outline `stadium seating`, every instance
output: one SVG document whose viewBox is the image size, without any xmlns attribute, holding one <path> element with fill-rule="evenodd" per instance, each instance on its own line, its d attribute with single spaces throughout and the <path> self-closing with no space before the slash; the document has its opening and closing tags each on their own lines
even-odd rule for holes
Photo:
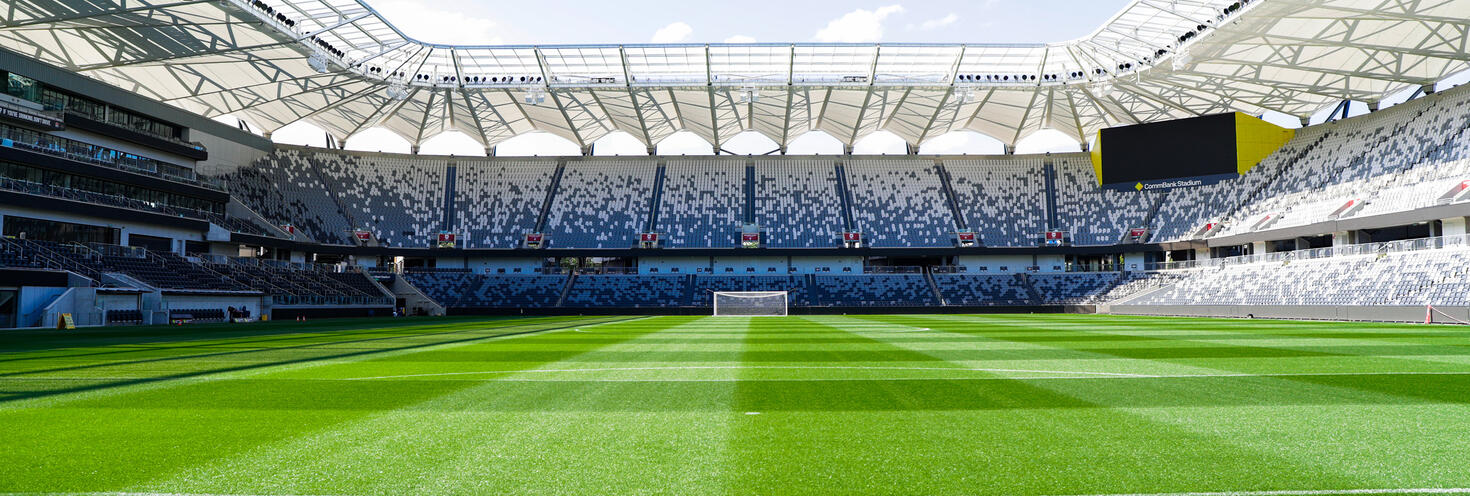
<svg viewBox="0 0 1470 496">
<path fill-rule="evenodd" d="M 1148 214 L 1155 200 L 1155 194 L 1130 190 L 1122 191 L 1101 188 L 1088 154 L 1064 154 L 1054 156 L 1054 166 L 1056 173 L 1056 187 L 1058 230 L 1069 232 L 1074 245 L 1114 245 L 1123 240 L 1129 229 L 1146 227 Z"/>
<path fill-rule="evenodd" d="M 854 227 L 861 232 L 873 247 L 894 247 L 953 246 L 953 234 L 957 228 L 941 185 L 941 178 L 934 164 L 928 161 L 865 159 L 850 161 L 844 165 L 852 203 Z"/>
<path fill-rule="evenodd" d="M 563 306 L 577 308 L 607 307 L 612 308 L 649 308 L 679 306 L 686 300 L 689 289 L 689 276 L 675 275 L 577 275 L 570 288 Z"/>
<path fill-rule="evenodd" d="M 873 307 L 916 307 L 938 305 L 938 300 L 922 274 L 864 274 L 860 275 L 816 275 L 812 295 L 812 306 Z"/>
<path fill-rule="evenodd" d="M 520 246 L 526 234 L 534 231 L 555 171 L 555 162 L 545 160 L 518 159 L 494 161 L 459 161 L 456 165 L 454 206 L 456 213 L 454 231 L 465 236 L 464 248 L 516 248 Z"/>
<path fill-rule="evenodd" d="M 134 325 L 144 323 L 144 318 L 142 312 L 135 309 L 114 309 L 105 311 L 105 320 L 108 325 Z"/>
<path fill-rule="evenodd" d="M 1101 296 L 1122 283 L 1135 280 L 1115 272 L 1098 273 L 1007 275 L 934 274 L 932 287 L 923 273 L 815 275 L 694 275 L 579 274 L 569 280 L 567 275 L 483 275 L 451 270 L 408 272 L 406 279 L 443 305 L 453 308 L 539 308 L 557 306 L 563 287 L 567 292 L 558 305 L 565 308 L 658 308 L 711 306 L 713 292 L 787 291 L 791 307 L 884 307 L 975 306 L 1095 303 Z"/>
<path fill-rule="evenodd" d="M 169 314 L 170 320 L 185 320 L 195 323 L 212 323 L 223 322 L 227 319 L 225 310 L 216 308 L 194 308 L 192 309 L 170 309 Z"/>
<path fill-rule="evenodd" d="M 1112 272 L 1092 273 L 1034 274 L 1026 276 L 1042 301 L 1052 304 L 1084 304 L 1097 295 L 1106 293 L 1120 282 L 1120 274 Z"/>
<path fill-rule="evenodd" d="M 1043 174 L 1043 160 L 1039 157 L 1010 157 L 1010 158 L 947 160 L 944 164 L 951 177 L 951 183 L 957 202 L 970 228 L 977 232 L 983 244 L 989 246 L 1037 246 L 1045 229 L 1045 188 Z"/>
<path fill-rule="evenodd" d="M 1470 306 L 1470 266 L 1465 263 L 1470 253 L 1463 249 L 1438 250 L 1304 260 L 1281 263 L 1234 264 L 1176 272 L 1174 285 L 1128 302 L 1137 305 L 1282 305 L 1423 306 Z"/>
<path fill-rule="evenodd" d="M 556 305 L 567 282 L 567 276 L 555 275 L 491 275 L 464 273 L 422 273 L 410 272 L 405 274 L 404 278 L 431 298 L 447 307 L 458 308 L 548 308 Z"/>
<path fill-rule="evenodd" d="M 314 166 L 333 195 L 357 223 L 352 227 L 365 227 L 383 246 L 426 247 L 435 242 L 437 233 L 443 229 L 446 164 L 445 160 L 414 159 L 391 156 L 353 155 L 331 152 L 318 152 L 305 156 L 306 161 Z"/>
<path fill-rule="evenodd" d="M 708 159 L 678 159 L 667 162 L 658 216 L 658 230 L 665 234 L 665 246 L 672 248 L 734 247 L 738 245 L 744 208 L 746 169 L 744 160 Z"/>
<path fill-rule="evenodd" d="M 755 172 L 755 222 L 767 230 L 766 245 L 777 248 L 830 248 L 838 245 L 838 238 L 844 227 L 840 197 L 837 188 L 837 178 L 834 160 L 826 159 L 756 161 Z"/>
<path fill-rule="evenodd" d="M 1202 187 L 1171 190 L 1153 222 L 1154 241 L 1174 241 L 1194 238 L 1196 231 L 1207 222 L 1224 222 L 1223 234 L 1240 234 L 1268 228 L 1283 228 L 1329 221 L 1348 201 L 1360 201 L 1366 205 L 1350 215 L 1363 216 L 1406 211 L 1456 200 L 1444 194 L 1470 177 L 1470 140 L 1464 139 L 1470 131 L 1470 91 L 1457 89 L 1407 102 L 1392 109 L 1301 129 L 1287 145 L 1240 178 Z"/>
<path fill-rule="evenodd" d="M 44 241 L 7 239 L 0 242 L 0 267 L 29 267 L 68 270 L 91 279 L 94 285 L 102 285 L 105 273 L 120 273 L 148 286 L 163 290 L 197 292 L 259 292 L 270 296 L 280 305 L 389 305 L 393 298 L 361 272 L 319 265 L 202 254 L 199 260 L 166 252 L 154 252 L 140 248 L 98 244 L 66 244 Z"/>
<path fill-rule="evenodd" d="M 770 291 L 788 291 L 788 306 L 810 306 L 812 301 L 807 278 L 803 276 L 737 275 L 700 275 L 695 277 L 691 293 L 692 297 L 687 306 L 708 307 L 713 303 L 712 292 Z"/>
<path fill-rule="evenodd" d="M 331 244 L 355 244 L 349 233 L 356 225 L 332 196 L 331 191 L 308 159 L 298 150 L 282 149 L 224 177 L 233 196 L 262 216 L 278 225 L 292 225 L 308 237 L 319 242 Z"/>
<path fill-rule="evenodd" d="M 1014 275 L 976 275 L 936 273 L 932 277 L 942 296 L 944 305 L 965 306 L 1013 305 L 1034 304 L 1025 285 L 1025 280 Z"/>
<path fill-rule="evenodd" d="M 565 168 L 547 217 L 545 230 L 551 248 L 629 248 L 636 244 L 638 233 L 646 229 L 657 167 L 650 161 L 592 159 L 569 163 Z"/>
</svg>

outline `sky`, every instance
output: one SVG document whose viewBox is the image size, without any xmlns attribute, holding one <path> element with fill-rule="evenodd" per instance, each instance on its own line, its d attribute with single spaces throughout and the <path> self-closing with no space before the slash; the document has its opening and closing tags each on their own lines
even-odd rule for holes
<svg viewBox="0 0 1470 496">
<path fill-rule="evenodd" d="M 368 4 L 409 36 L 425 42 L 463 45 L 807 42 L 1049 43 L 1085 37 L 1131 2 L 1123 0 L 881 0 L 871 3 L 827 0 L 718 2 L 679 0 L 612 1 L 608 0 L 549 1 L 532 4 L 482 0 L 366 0 Z M 1000 141 L 972 132 L 958 132 L 934 138 L 921 146 L 921 154 L 997 154 L 1003 151 Z M 531 133 L 499 144 L 498 155 L 579 155 L 574 143 L 545 133 Z M 384 129 L 368 129 L 347 140 L 347 149 L 407 153 L 410 142 Z M 1045 130 L 1017 143 L 1017 153 L 1078 151 L 1081 146 L 1058 131 Z M 420 151 L 425 154 L 481 155 L 484 148 L 466 136 L 451 132 L 427 141 Z M 660 155 L 707 155 L 713 152 L 710 144 L 686 131 L 659 144 Z M 792 154 L 841 154 L 841 143 L 817 131 L 794 140 L 787 151 Z M 324 146 L 326 133 L 307 123 L 298 123 L 276 131 L 272 139 L 283 143 Z M 856 143 L 855 154 L 905 154 L 903 140 L 881 131 Z M 631 136 L 617 132 L 595 144 L 597 155 L 643 155 L 647 150 Z M 753 132 L 730 139 L 723 148 L 738 154 L 763 154 L 776 147 L 772 141 Z M 1297 118 L 1267 114 L 1266 119 L 1283 126 L 1298 127 Z M 1312 120 L 1319 123 L 1331 109 L 1326 109 Z M 1358 104 L 1352 115 L 1367 111 Z"/>
</svg>

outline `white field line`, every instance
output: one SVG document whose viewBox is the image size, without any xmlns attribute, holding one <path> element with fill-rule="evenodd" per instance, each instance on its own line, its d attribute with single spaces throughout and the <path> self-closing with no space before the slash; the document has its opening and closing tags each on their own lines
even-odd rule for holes
<svg viewBox="0 0 1470 496">
<path fill-rule="evenodd" d="M 349 378 L 341 380 L 369 380 L 426 377 L 470 375 L 535 373 L 562 373 L 646 371 L 733 370 L 883 370 L 928 371 L 985 372 L 1035 373 L 1056 374 L 1079 374 L 1101 376 L 1148 377 L 1135 374 L 1101 372 L 1007 369 L 933 367 L 830 366 L 678 366 L 674 367 L 625 367 L 562 369 L 543 369 L 458 372 L 400 375 Z"/>
<path fill-rule="evenodd" d="M 1197 492 L 1162 493 L 1130 493 L 1079 495 L 1074 496 L 1347 496 L 1409 494 L 1437 495 L 1456 494 L 1470 494 L 1470 488 L 1400 488 L 1396 489 L 1354 489 L 1332 490 L 1275 490 L 1253 491 Z M 137 492 L 26 492 L 22 493 L 0 493 L 0 496 L 259 496 L 257 495 L 221 493 L 169 493 Z M 272 495 L 276 496 L 293 496 L 291 495 Z"/>
<path fill-rule="evenodd" d="M 635 322 L 652 318 L 652 316 L 644 316 L 631 319 L 613 321 L 609 322 L 605 322 L 572 328 L 571 331 L 575 332 L 593 334 L 598 334 L 580 330 L 583 328 L 589 328 L 613 324 L 617 324 Z M 568 329 L 561 329 L 562 332 Z M 552 331 L 552 333 L 559 332 L 557 331 Z"/>
<path fill-rule="evenodd" d="M 266 496 L 264 495 L 239 494 L 227 493 L 196 493 L 154 492 L 22 492 L 20 493 L 0 493 L 0 496 Z M 306 496 L 304 495 L 270 495 L 273 496 Z M 328 496 L 326 495 L 315 495 L 318 496 Z"/>
<path fill-rule="evenodd" d="M 1452 494 L 1470 494 L 1470 488 L 1400 488 L 1398 489 L 1354 489 L 1332 490 L 1276 490 L 1254 491 L 1200 492 L 1160 493 L 1133 493 L 1111 494 L 1081 495 L 1076 496 L 1342 496 L 1365 495 L 1406 494 L 1427 494 L 1431 495 Z"/>
<path fill-rule="evenodd" d="M 83 392 L 59 396 L 26 399 L 7 404 L 0 404 L 0 412 L 42 407 L 74 401 L 136 392 L 162 389 L 203 382 L 250 379 L 255 376 L 351 362 L 353 360 L 322 359 L 297 363 L 265 366 L 260 368 L 221 373 L 221 374 L 158 381 Z M 413 349 L 384 351 L 372 354 L 375 359 L 453 348 L 482 342 L 512 339 L 539 334 L 514 332 L 510 335 L 493 335 L 467 342 L 443 343 Z M 506 320 L 511 325 L 467 329 L 462 332 L 495 331 L 512 331 L 517 328 L 543 324 L 559 324 L 565 322 L 553 322 L 518 323 Z M 41 380 L 48 379 L 95 380 L 89 377 L 73 378 L 2 376 L 0 380 Z M 644 317 L 591 324 L 584 327 L 634 321 L 649 318 Z M 409 326 L 427 329 L 449 328 L 457 324 L 435 324 L 427 326 Z M 400 329 L 404 327 L 381 327 L 370 330 Z M 566 329 L 548 330 L 541 334 L 552 334 Z M 139 380 L 135 377 L 121 377 L 114 380 Z M 100 493 L 105 494 L 127 494 L 123 493 Z M 1 496 L 8 496 L 5 492 Z"/>
<path fill-rule="evenodd" d="M 1433 376 L 1470 375 L 1470 371 L 1345 372 L 1299 373 L 1269 373 L 1175 374 L 1138 374 L 1105 372 L 978 368 L 912 367 L 822 366 L 678 366 L 674 367 L 623 367 L 567 369 L 546 369 L 457 372 L 380 376 L 333 379 L 351 381 L 476 375 L 565 373 L 591 373 L 637 371 L 745 370 L 863 370 L 1018 373 L 1051 374 L 1037 377 L 982 377 L 976 379 L 987 380 L 997 380 L 1134 379 L 1245 378 L 1327 377 L 1344 376 Z M 859 378 L 853 380 L 929 380 L 924 378 Z M 787 379 L 785 380 L 823 381 L 842 380 L 828 378 Z M 514 382 L 519 379 L 486 379 Z M 732 381 L 747 380 L 758 381 L 764 379 L 728 379 Z M 644 382 L 659 382 L 646 380 L 637 380 Z"/>
</svg>

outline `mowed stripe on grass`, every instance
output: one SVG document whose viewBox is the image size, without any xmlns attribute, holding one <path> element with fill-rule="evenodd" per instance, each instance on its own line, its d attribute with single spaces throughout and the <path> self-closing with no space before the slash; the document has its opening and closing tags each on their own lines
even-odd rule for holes
<svg viewBox="0 0 1470 496">
<path fill-rule="evenodd" d="M 1186 493 L 1330 494 L 1334 491 L 1470 487 L 1462 461 L 1470 457 L 1470 333 L 1448 327 L 1059 315 L 895 315 L 764 318 L 651 317 L 383 320 L 9 334 L 0 340 L 0 492 L 239 494 L 636 494 L 1135 494 Z"/>
</svg>

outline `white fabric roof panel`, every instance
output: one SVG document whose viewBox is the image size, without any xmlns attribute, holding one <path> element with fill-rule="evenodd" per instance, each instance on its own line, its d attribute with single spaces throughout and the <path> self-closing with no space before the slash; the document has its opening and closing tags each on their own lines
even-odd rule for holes
<svg viewBox="0 0 1470 496">
<path fill-rule="evenodd" d="M 956 129 L 975 129 L 1009 144 L 1047 127 L 1081 140 L 1103 127 L 1236 110 L 1256 114 L 1269 110 L 1303 117 L 1344 99 L 1375 102 L 1401 89 L 1432 84 L 1469 67 L 1470 0 L 1136 0 L 1088 36 L 1053 44 L 773 44 L 517 46 L 453 46 L 422 43 L 406 36 L 359 0 L 100 0 L 83 5 L 49 0 L 13 0 L 13 17 L 0 24 L 0 46 L 207 116 L 238 115 L 268 132 L 304 119 L 340 138 L 380 125 L 418 144 L 448 130 L 460 130 L 488 147 L 527 132 L 549 132 L 585 146 L 614 131 L 624 131 L 651 147 L 678 130 L 689 130 L 718 145 L 745 130 L 763 133 L 783 146 L 810 130 L 822 129 L 847 145 L 885 129 L 914 145 Z"/>
</svg>

